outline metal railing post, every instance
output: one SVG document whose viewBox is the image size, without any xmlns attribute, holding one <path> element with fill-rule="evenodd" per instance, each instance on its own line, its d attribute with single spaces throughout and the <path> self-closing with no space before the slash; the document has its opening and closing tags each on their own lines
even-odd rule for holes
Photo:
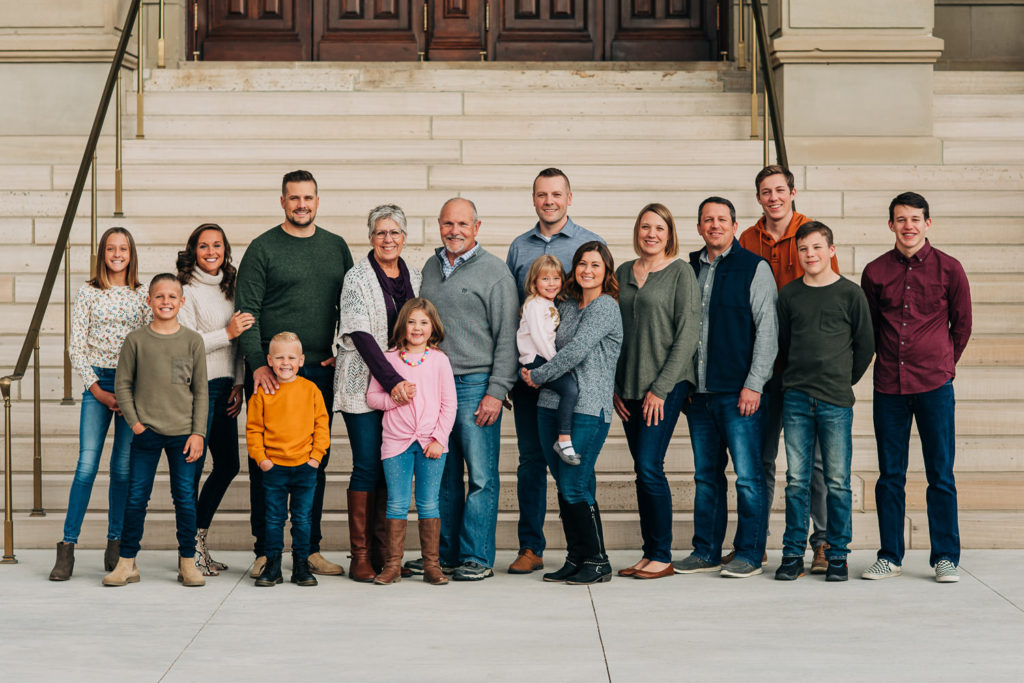
<svg viewBox="0 0 1024 683">
<path fill-rule="evenodd" d="M 774 77 L 769 58 L 768 45 L 768 36 L 760 0 L 752 0 L 752 10 L 761 66 L 764 78 L 764 85 L 766 104 L 765 118 L 770 114 L 775 141 L 777 163 L 787 168 L 789 167 L 788 156 L 785 145 L 783 125 L 775 85 Z"/>
<path fill-rule="evenodd" d="M 754 139 L 759 138 L 757 81 L 758 77 L 757 62 L 757 53 L 754 45 L 751 43 L 750 66 L 751 75 L 750 114 L 750 138 Z"/>
<path fill-rule="evenodd" d="M 35 343 L 34 366 L 33 397 L 33 505 L 30 516 L 37 517 L 46 516 L 42 501 L 42 464 L 41 441 L 41 408 L 40 385 L 40 353 L 38 335 Z"/>
<path fill-rule="evenodd" d="M 144 139 L 144 67 L 145 45 L 145 36 L 144 5 L 138 13 L 138 53 L 136 93 L 137 106 L 136 119 L 137 123 L 136 130 L 136 139 Z"/>
<path fill-rule="evenodd" d="M 157 59 L 157 68 L 165 68 L 165 5 L 165 0 L 159 0 L 158 21 Z"/>
<path fill-rule="evenodd" d="M 17 564 L 14 552 L 13 519 L 12 513 L 13 503 L 11 417 L 11 409 L 10 394 L 12 381 L 10 377 L 2 377 L 0 381 L 0 392 L 3 398 L 4 406 L 4 492 L 5 500 L 4 523 L 4 553 L 0 564 Z"/>
<path fill-rule="evenodd" d="M 74 400 L 72 394 L 72 370 L 69 352 L 70 345 L 71 323 L 70 278 L 70 244 L 66 242 L 64 258 L 64 339 L 63 354 L 64 368 L 62 405 L 74 405 Z"/>
<path fill-rule="evenodd" d="M 91 231 L 90 240 L 90 259 L 89 266 L 90 278 L 95 277 L 96 257 L 98 237 L 97 181 L 97 154 L 94 152 L 91 165 L 91 212 L 90 227 Z"/>
<path fill-rule="evenodd" d="M 114 217 L 123 217 L 122 192 L 122 76 L 121 69 L 118 69 L 115 102 L 116 111 L 115 116 L 115 202 Z"/>
</svg>

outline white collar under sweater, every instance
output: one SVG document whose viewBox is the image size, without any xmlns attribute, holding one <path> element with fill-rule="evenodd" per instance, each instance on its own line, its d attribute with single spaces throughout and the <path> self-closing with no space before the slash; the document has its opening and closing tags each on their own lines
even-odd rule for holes
<svg viewBox="0 0 1024 683">
<path fill-rule="evenodd" d="M 178 315 L 179 323 L 201 334 L 206 348 L 207 370 L 208 378 L 233 377 L 237 385 L 242 383 L 243 371 L 237 341 L 228 339 L 226 327 L 234 312 L 233 302 L 225 297 L 220 287 L 223 277 L 223 269 L 213 276 L 197 268 L 193 272 L 192 280 L 183 288 L 185 301 Z"/>
</svg>

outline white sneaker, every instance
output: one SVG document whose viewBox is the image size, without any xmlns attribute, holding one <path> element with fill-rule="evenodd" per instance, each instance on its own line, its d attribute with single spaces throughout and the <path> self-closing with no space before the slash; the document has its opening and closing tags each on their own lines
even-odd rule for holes
<svg viewBox="0 0 1024 683">
<path fill-rule="evenodd" d="M 890 564 L 889 561 L 882 558 L 878 558 L 875 563 L 868 568 L 862 573 L 861 578 L 869 580 L 878 580 L 896 577 L 902 575 L 901 566 Z"/>
<path fill-rule="evenodd" d="M 937 562 L 935 566 L 935 577 L 937 582 L 942 583 L 951 583 L 959 581 L 959 576 L 957 566 L 947 559 L 942 559 Z"/>
</svg>

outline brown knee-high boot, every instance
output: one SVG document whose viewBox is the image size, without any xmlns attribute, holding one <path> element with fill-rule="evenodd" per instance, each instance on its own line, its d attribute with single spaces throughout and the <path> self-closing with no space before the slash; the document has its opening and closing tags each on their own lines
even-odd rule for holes
<svg viewBox="0 0 1024 683">
<path fill-rule="evenodd" d="M 424 573 L 423 580 L 433 585 L 443 585 L 448 583 L 449 579 L 443 573 L 440 566 L 439 559 L 440 518 L 419 519 L 418 526 Z"/>
<path fill-rule="evenodd" d="M 369 516 L 372 511 L 374 494 L 370 492 L 347 490 L 348 514 L 348 524 L 350 540 L 350 553 L 351 561 L 349 569 L 349 577 L 358 582 L 372 582 L 377 572 L 371 563 L 370 556 L 370 540 L 368 536 Z"/>
<path fill-rule="evenodd" d="M 375 572 L 380 572 L 383 568 L 387 555 L 387 531 L 386 522 L 387 488 L 378 488 L 371 496 L 367 513 L 367 527 L 369 554 L 369 558 Z"/>
<path fill-rule="evenodd" d="M 401 578 L 401 562 L 404 550 L 404 545 L 407 527 L 407 519 L 386 519 L 387 539 L 387 556 L 385 565 L 381 572 L 374 579 L 374 583 L 380 585 L 388 585 L 399 582 Z"/>
</svg>

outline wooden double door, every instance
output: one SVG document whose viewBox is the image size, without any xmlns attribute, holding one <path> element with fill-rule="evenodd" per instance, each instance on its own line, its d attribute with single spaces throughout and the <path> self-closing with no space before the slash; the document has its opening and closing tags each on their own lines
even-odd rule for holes
<svg viewBox="0 0 1024 683">
<path fill-rule="evenodd" d="M 726 0 L 199 0 L 190 3 L 189 48 L 202 60 L 347 61 L 466 60 L 595 61 L 614 60 L 659 61 L 715 60 L 725 32 Z"/>
</svg>

